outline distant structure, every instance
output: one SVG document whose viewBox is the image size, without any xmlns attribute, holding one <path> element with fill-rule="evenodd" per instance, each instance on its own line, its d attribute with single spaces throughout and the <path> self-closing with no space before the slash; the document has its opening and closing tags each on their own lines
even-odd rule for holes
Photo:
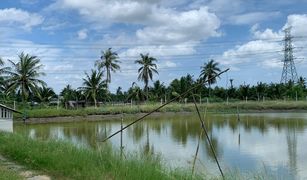
<svg viewBox="0 0 307 180">
<path fill-rule="evenodd" d="M 8 107 L 2 104 L 0 104 L 0 131 L 13 132 L 13 115 L 14 111 L 16 113 L 21 113 L 19 112 L 14 109 Z"/>
<path fill-rule="evenodd" d="M 284 30 L 285 34 L 284 45 L 284 61 L 283 59 L 284 64 L 280 83 L 287 83 L 290 81 L 294 82 L 294 83 L 298 82 L 298 78 L 294 61 L 293 51 L 292 38 L 293 38 L 291 35 L 291 29 L 292 27 L 290 26 Z"/>
</svg>

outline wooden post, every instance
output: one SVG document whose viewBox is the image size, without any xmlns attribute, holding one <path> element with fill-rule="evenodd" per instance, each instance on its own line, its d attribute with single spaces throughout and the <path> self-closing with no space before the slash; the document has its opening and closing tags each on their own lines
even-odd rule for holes
<svg viewBox="0 0 307 180">
<path fill-rule="evenodd" d="M 121 157 L 122 159 L 123 151 L 123 132 L 122 130 L 120 134 L 120 143 Z M 123 129 L 123 116 L 122 114 L 121 121 L 121 130 Z"/>
<path fill-rule="evenodd" d="M 237 119 L 239 123 L 240 121 L 239 109 L 237 105 Z"/>
<path fill-rule="evenodd" d="M 16 101 L 14 99 L 14 111 L 16 108 Z"/>
<path fill-rule="evenodd" d="M 163 102 L 163 99 L 161 98 L 160 103 L 162 106 Z"/>
<path fill-rule="evenodd" d="M 59 98 L 58 96 L 57 103 L 57 109 L 59 109 Z"/>
<path fill-rule="evenodd" d="M 227 96 L 226 104 L 229 105 L 229 97 Z"/>
</svg>

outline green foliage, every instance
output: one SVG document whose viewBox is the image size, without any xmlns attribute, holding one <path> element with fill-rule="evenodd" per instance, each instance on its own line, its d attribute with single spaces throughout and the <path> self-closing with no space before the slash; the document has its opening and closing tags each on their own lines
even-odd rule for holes
<svg viewBox="0 0 307 180">
<path fill-rule="evenodd" d="M 40 71 L 42 67 L 40 63 L 40 59 L 38 57 L 27 54 L 22 53 L 19 55 L 19 59 L 17 63 L 13 62 L 14 61 L 9 60 L 13 68 L 5 72 L 10 75 L 8 81 L 8 91 L 11 92 L 16 92 L 21 95 L 23 101 L 26 101 L 31 94 L 36 94 L 40 86 L 43 86 L 47 84 L 43 81 L 38 78 L 43 75 L 44 75 L 44 73 Z"/>
<path fill-rule="evenodd" d="M 105 91 L 107 86 L 105 81 L 102 79 L 103 75 L 102 72 L 97 72 L 96 70 L 92 70 L 91 75 L 87 75 L 89 74 L 85 73 L 87 77 L 83 79 L 83 84 L 84 86 L 80 88 L 84 93 L 87 96 L 85 97 L 90 97 L 94 102 L 94 106 L 97 107 L 97 95 L 98 95 L 102 92 L 100 91 Z"/>
<path fill-rule="evenodd" d="M 148 85 L 150 79 L 151 81 L 153 77 L 153 73 L 154 73 L 158 74 L 157 67 L 158 66 L 154 63 L 158 60 L 156 58 L 148 56 L 150 55 L 148 54 L 144 54 L 146 55 L 140 54 L 141 58 L 141 59 L 135 61 L 135 63 L 140 65 L 141 66 L 138 70 L 139 76 L 138 74 L 138 79 L 139 81 L 143 81 L 145 85 L 144 89 L 147 91 L 147 100 L 148 98 Z"/>
<path fill-rule="evenodd" d="M 201 71 L 200 78 L 204 80 L 207 80 L 210 87 L 210 85 L 216 83 L 217 79 L 217 77 L 216 77 L 220 71 L 221 71 L 219 67 L 218 68 L 219 63 L 215 62 L 212 58 L 210 61 L 206 63 L 201 67 Z"/>
<path fill-rule="evenodd" d="M 61 109 L 53 108 L 36 108 L 30 109 L 26 108 L 27 117 L 32 118 L 56 117 L 75 116 L 101 115 L 111 115 L 124 113 L 129 114 L 134 114 L 142 112 L 147 113 L 152 111 L 160 106 L 160 103 L 153 103 L 155 104 L 134 105 L 132 106 L 128 105 L 124 106 L 116 105 L 118 106 L 107 105 L 97 108 L 91 107 L 75 109 L 74 110 L 59 108 Z M 244 101 L 237 101 L 233 102 L 230 100 L 228 104 L 224 102 L 218 102 L 206 104 L 206 102 L 199 106 L 200 109 L 204 109 L 207 105 L 208 112 L 219 113 L 232 113 L 237 111 L 237 107 L 243 112 L 251 112 L 267 110 L 271 111 L 273 110 L 277 111 L 286 110 L 307 110 L 307 101 L 267 101 L 263 102 L 251 101 L 246 102 Z M 157 111 L 160 112 L 195 112 L 194 104 L 190 103 L 186 104 L 172 103 Z M 18 119 L 22 119 L 22 114 L 14 114 L 14 118 Z M 211 99 L 208 101 L 222 101 L 219 99 Z M 20 111 L 23 112 L 22 108 Z"/>
<path fill-rule="evenodd" d="M 99 150 L 95 150 L 82 147 L 76 147 L 69 143 L 54 141 L 38 141 L 15 134 L 10 134 L 0 133 L 0 152 L 11 159 L 17 162 L 34 169 L 46 171 L 49 174 L 56 178 L 83 179 L 149 179 L 200 179 L 183 170 L 171 170 L 163 166 L 159 158 L 152 156 L 140 156 L 136 154 L 129 153 L 125 153 L 125 159 L 120 158 L 120 153 L 113 149 L 107 144 L 103 144 Z"/>
<path fill-rule="evenodd" d="M 111 71 L 114 72 L 115 72 L 120 69 L 120 66 L 118 64 L 121 62 L 118 60 L 118 56 L 116 52 L 112 52 L 112 50 L 113 49 L 109 48 L 105 51 L 100 52 L 102 53 L 100 60 L 97 60 L 95 65 L 97 66 L 99 70 L 105 70 L 107 74 L 106 78 L 106 82 L 109 83 L 111 82 Z"/>
</svg>

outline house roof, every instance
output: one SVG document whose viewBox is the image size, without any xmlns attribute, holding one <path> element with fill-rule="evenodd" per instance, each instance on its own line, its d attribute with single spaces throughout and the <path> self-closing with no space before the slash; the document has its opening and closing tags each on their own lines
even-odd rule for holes
<svg viewBox="0 0 307 180">
<path fill-rule="evenodd" d="M 0 107 L 13 111 L 13 112 L 22 114 L 22 113 L 16 110 L 6 106 L 2 104 L 0 104 Z"/>
</svg>

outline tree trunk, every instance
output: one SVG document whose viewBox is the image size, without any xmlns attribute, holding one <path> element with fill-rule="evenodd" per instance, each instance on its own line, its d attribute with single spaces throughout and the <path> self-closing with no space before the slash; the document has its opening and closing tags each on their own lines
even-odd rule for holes
<svg viewBox="0 0 307 180">
<path fill-rule="evenodd" d="M 97 107 L 97 103 L 96 96 L 93 97 L 94 101 L 94 105 L 96 109 Z"/>
</svg>

